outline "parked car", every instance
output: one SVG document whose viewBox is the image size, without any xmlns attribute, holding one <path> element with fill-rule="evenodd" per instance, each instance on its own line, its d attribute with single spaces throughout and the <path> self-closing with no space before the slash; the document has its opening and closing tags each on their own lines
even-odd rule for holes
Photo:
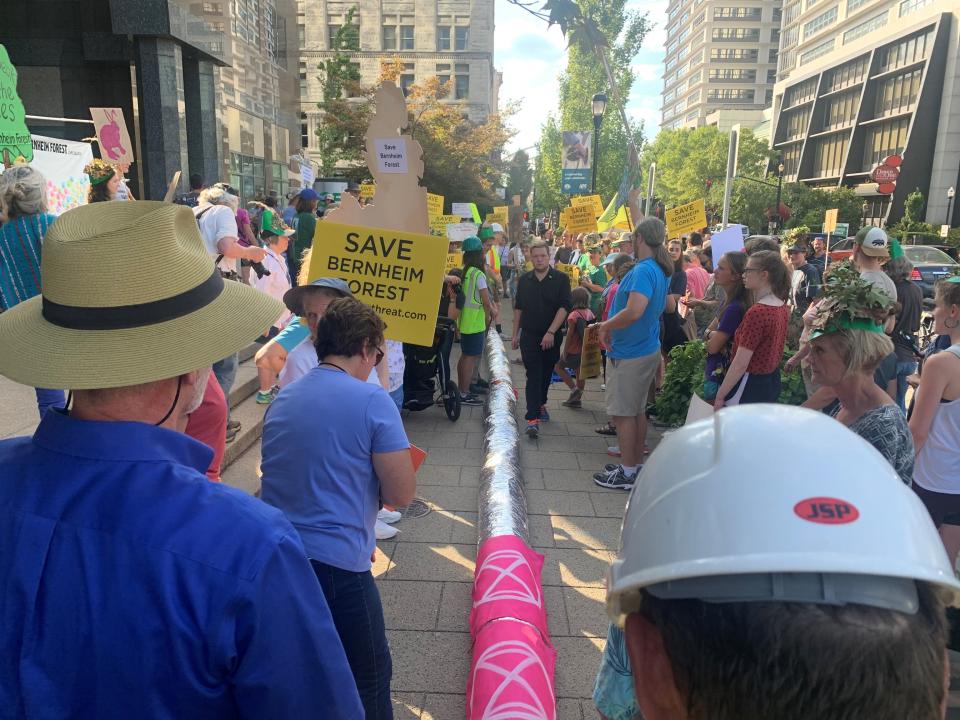
<svg viewBox="0 0 960 720">
<path fill-rule="evenodd" d="M 932 298 L 934 294 L 934 287 L 937 281 L 960 271 L 960 265 L 940 248 L 924 245 L 904 245 L 903 250 L 905 255 L 914 267 L 910 278 L 922 288 L 924 298 Z"/>
<path fill-rule="evenodd" d="M 855 237 L 846 237 L 848 238 L 837 240 L 835 239 L 831 241 L 829 255 L 831 261 L 838 261 L 850 258 L 852 256 Z"/>
</svg>

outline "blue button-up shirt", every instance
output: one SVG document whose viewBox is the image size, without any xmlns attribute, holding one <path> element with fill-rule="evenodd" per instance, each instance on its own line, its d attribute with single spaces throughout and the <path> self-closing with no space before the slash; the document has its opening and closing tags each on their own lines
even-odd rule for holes
<svg viewBox="0 0 960 720">
<path fill-rule="evenodd" d="M 234 489 L 207 481 L 203 473 L 212 457 L 209 448 L 179 433 L 139 423 L 80 421 L 54 411 L 47 412 L 33 437 L 0 441 L 0 716 L 44 718 L 361 718 L 363 714 L 355 684 L 323 594 L 295 531 L 278 511 Z"/>
</svg>

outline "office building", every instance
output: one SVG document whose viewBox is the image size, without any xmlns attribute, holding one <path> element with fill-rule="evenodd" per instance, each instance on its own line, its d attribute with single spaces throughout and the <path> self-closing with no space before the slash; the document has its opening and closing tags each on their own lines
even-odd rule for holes
<svg viewBox="0 0 960 720">
<path fill-rule="evenodd" d="M 776 74 L 781 15 L 781 0 L 758 0 L 735 4 L 727 0 L 671 0 L 668 9 L 662 116 L 661 128 L 693 128 L 714 124 L 724 133 L 734 124 L 752 126 L 763 123 L 763 110 L 770 106 Z"/>
<path fill-rule="evenodd" d="M 89 119 L 89 107 L 121 107 L 137 158 L 128 175 L 136 197 L 160 200 L 176 170 L 182 172 L 181 191 L 186 190 L 189 174 L 200 173 L 208 183 L 228 179 L 243 190 L 245 200 L 270 191 L 281 195 L 290 182 L 289 159 L 299 147 L 296 46 L 287 41 L 296 24 L 296 0 L 223 0 L 216 2 L 173 0 L 4 0 L 4 17 L 0 37 L 19 73 L 19 90 L 28 114 L 55 120 L 27 119 L 32 133 L 79 141 L 92 135 L 92 125 L 72 121 Z"/>
<path fill-rule="evenodd" d="M 864 219 L 873 224 L 892 223 L 901 218 L 906 195 L 918 188 L 927 198 L 926 221 L 939 225 L 947 221 L 947 188 L 958 186 L 960 160 L 960 6 L 954 0 L 791 0 L 784 4 L 782 40 L 775 97 L 773 145 L 782 155 L 786 180 L 798 180 L 816 187 L 850 186 L 864 197 Z M 870 172 L 887 157 L 896 155 L 903 157 L 895 192 L 882 195 Z M 954 209 L 951 225 L 958 224 L 960 214 Z"/>
<path fill-rule="evenodd" d="M 400 60 L 404 65 L 399 81 L 403 90 L 434 75 L 453 82 L 453 90 L 446 101 L 460 105 L 471 120 L 480 122 L 497 111 L 500 76 L 493 64 L 494 0 L 299 0 L 298 28 L 300 52 L 301 124 L 301 144 L 310 156 L 317 160 L 316 131 L 322 114 L 316 104 L 322 100 L 323 87 L 317 67 L 335 53 L 330 43 L 345 21 L 350 8 L 357 7 L 354 22 L 358 24 L 359 47 L 349 51 L 350 61 L 358 66 L 362 84 L 376 85 L 383 60 Z"/>
</svg>

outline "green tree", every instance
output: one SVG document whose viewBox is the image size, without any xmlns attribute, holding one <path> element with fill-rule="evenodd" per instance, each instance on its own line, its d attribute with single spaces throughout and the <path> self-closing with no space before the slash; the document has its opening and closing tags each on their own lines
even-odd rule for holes
<svg viewBox="0 0 960 720">
<path fill-rule="evenodd" d="M 533 175 L 530 165 L 530 159 L 526 151 L 521 149 L 515 152 L 508 165 L 507 173 L 506 198 L 507 202 L 511 204 L 513 196 L 520 195 L 522 206 L 525 202 L 533 186 Z"/>
<path fill-rule="evenodd" d="M 317 104 L 323 114 L 316 133 L 322 172 L 326 175 L 340 174 L 354 180 L 369 178 L 364 159 L 364 134 L 369 123 L 372 107 L 370 101 L 374 91 L 361 85 L 359 67 L 350 61 L 350 51 L 359 49 L 359 27 L 354 22 L 357 10 L 355 5 L 348 10 L 344 24 L 340 26 L 332 42 L 333 55 L 318 66 L 323 89 L 323 100 Z"/>
<path fill-rule="evenodd" d="M 618 189 L 631 140 L 638 149 L 643 143 L 643 126 L 625 126 L 615 96 L 625 103 L 635 80 L 631 65 L 649 29 L 646 16 L 626 9 L 626 0 L 582 0 L 577 4 L 567 3 L 563 12 L 578 19 L 572 23 L 562 19 L 554 19 L 568 36 L 567 66 L 560 79 L 558 112 L 548 116 L 542 129 L 534 178 L 536 212 L 544 212 L 567 205 L 569 200 L 560 193 L 562 130 L 584 131 L 593 129 L 591 99 L 597 93 L 604 92 L 608 98 L 599 139 L 599 157 L 592 159 L 597 167 L 596 191 L 607 203 Z M 612 91 L 598 52 L 607 54 L 617 91 Z M 547 4 L 555 9 L 559 4 L 554 2 Z"/>
<path fill-rule="evenodd" d="M 846 187 L 834 188 L 812 188 L 802 183 L 788 183 L 783 186 L 783 202 L 791 210 L 791 217 L 784 223 L 787 228 L 806 226 L 815 232 L 819 231 L 824 223 L 826 210 L 838 208 L 838 221 L 850 224 L 850 234 L 855 234 L 860 229 L 862 212 L 862 198 L 856 195 L 854 190 Z"/>
</svg>

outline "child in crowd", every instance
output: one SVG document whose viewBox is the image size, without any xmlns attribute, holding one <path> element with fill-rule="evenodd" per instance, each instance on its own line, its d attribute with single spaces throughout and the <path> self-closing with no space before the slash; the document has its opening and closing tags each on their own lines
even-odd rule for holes
<svg viewBox="0 0 960 720">
<path fill-rule="evenodd" d="M 576 379 L 568 373 L 568 369 L 576 374 L 580 367 L 583 343 L 587 326 L 595 321 L 595 314 L 589 309 L 590 301 L 590 293 L 585 288 L 579 287 L 571 291 L 572 310 L 568 315 L 566 321 L 567 328 L 565 344 L 561 358 L 556 367 L 556 371 L 562 380 L 571 390 L 571 396 L 561 404 L 567 407 L 581 408 L 581 400 L 585 385 L 585 381 Z"/>
<path fill-rule="evenodd" d="M 252 275 L 251 284 L 259 290 L 277 299 L 282 301 L 285 293 L 291 288 L 286 260 L 284 255 L 289 243 L 289 235 L 264 232 L 264 238 L 266 255 L 263 261 L 263 266 L 269 273 L 262 276 Z M 277 381 L 277 373 L 267 367 L 258 367 L 259 389 L 256 398 L 257 404 L 270 404 L 279 388 Z M 292 313 L 286 308 L 268 331 L 262 341 L 266 342 L 277 336 L 290 320 Z"/>
</svg>

